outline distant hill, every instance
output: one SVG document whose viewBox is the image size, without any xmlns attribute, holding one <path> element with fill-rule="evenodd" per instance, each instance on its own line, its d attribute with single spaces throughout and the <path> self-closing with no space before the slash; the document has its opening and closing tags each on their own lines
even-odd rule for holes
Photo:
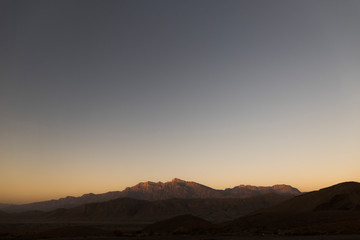
<svg viewBox="0 0 360 240">
<path fill-rule="evenodd" d="M 307 193 L 293 198 L 266 209 L 260 210 L 254 213 L 223 224 L 223 231 L 228 232 L 239 232 L 243 231 L 256 232 L 284 233 L 297 234 L 324 233 L 338 234 L 339 233 L 360 233 L 360 183 L 354 182 L 346 182 L 316 191 Z"/>
<path fill-rule="evenodd" d="M 227 189 L 224 191 L 230 195 L 230 196 L 235 197 L 246 197 L 253 196 L 257 194 L 273 193 L 286 194 L 298 195 L 302 193 L 299 190 L 288 185 L 275 185 L 271 187 L 264 187 L 260 186 L 260 187 L 248 185 L 241 185 L 235 187 L 231 189 Z"/>
<path fill-rule="evenodd" d="M 122 193 L 118 191 L 116 192 L 110 192 L 102 194 L 95 194 L 91 193 L 89 194 L 85 194 L 79 197 L 74 197 L 70 196 L 62 198 L 55 200 L 51 200 L 31 203 L 27 204 L 13 205 L 9 205 L 1 209 L 2 210 L 8 212 L 16 212 L 35 211 L 33 210 L 40 211 L 48 211 L 60 208 L 69 208 L 83 204 L 94 202 L 100 202 L 118 198 Z"/>
<path fill-rule="evenodd" d="M 302 193 L 297 189 L 287 185 L 277 185 L 270 187 L 263 187 L 249 186 L 242 185 L 224 190 L 217 190 L 195 182 L 190 182 L 175 178 L 170 182 L 161 183 L 163 182 L 146 182 L 140 183 L 132 187 L 129 187 L 122 191 L 116 191 L 100 194 L 86 194 L 80 197 L 71 197 L 61 198 L 57 200 L 52 200 L 19 205 L 13 205 L 0 207 L 2 211 L 11 212 L 34 211 L 34 210 L 43 211 L 49 211 L 61 208 L 70 208 L 89 203 L 103 202 L 119 198 L 132 198 L 142 200 L 155 201 L 175 198 L 188 199 L 194 199 L 199 198 L 203 199 L 208 198 L 245 198 L 270 193 L 297 195 Z"/>
</svg>

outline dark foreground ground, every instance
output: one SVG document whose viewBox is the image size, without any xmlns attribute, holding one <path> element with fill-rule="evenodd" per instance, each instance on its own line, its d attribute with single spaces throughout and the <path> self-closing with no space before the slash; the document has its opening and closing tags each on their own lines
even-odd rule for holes
<svg viewBox="0 0 360 240">
<path fill-rule="evenodd" d="M 135 240 L 153 240 L 157 239 L 164 240 L 183 240 L 187 239 L 192 240 L 231 240 L 235 239 L 244 240 L 255 240 L 259 239 L 264 240 L 360 240 L 360 235 L 300 235 L 286 236 L 265 234 L 250 235 L 246 233 L 234 234 L 235 235 L 214 234 L 184 235 L 180 234 L 162 235 L 151 235 L 143 232 L 142 230 L 146 224 L 144 223 L 125 223 L 104 223 L 74 222 L 70 223 L 48 222 L 16 222 L 4 223 L 0 223 L 0 240 L 33 240 L 37 239 L 60 240 L 78 240 L 82 239 L 95 240 L 124 240 L 128 239 Z"/>
</svg>

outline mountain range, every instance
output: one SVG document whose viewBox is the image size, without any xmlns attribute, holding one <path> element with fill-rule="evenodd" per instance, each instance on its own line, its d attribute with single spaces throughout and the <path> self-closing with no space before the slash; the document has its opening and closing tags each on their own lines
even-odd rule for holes
<svg viewBox="0 0 360 240">
<path fill-rule="evenodd" d="M 178 216 L 149 225 L 144 228 L 146 232 L 162 234 L 175 234 L 180 231 L 183 234 L 194 234 L 199 233 L 212 234 L 216 233 L 225 234 L 260 234 L 283 235 L 346 234 L 360 234 L 360 183 L 354 182 L 346 182 L 319 190 L 300 195 L 266 208 L 258 210 L 230 221 L 225 222 L 218 224 L 207 222 L 197 216 L 189 215 Z M 190 227 L 188 221 L 194 222 Z"/>
<path fill-rule="evenodd" d="M 217 190 L 198 183 L 174 178 L 172 181 L 163 183 L 161 182 L 142 182 L 132 187 L 128 187 L 122 191 L 114 191 L 101 194 L 92 194 L 94 193 L 85 194 L 79 197 L 74 197 L 70 196 L 56 200 L 44 201 L 18 205 L 4 205 L 0 210 L 7 212 L 42 211 L 49 211 L 61 208 L 71 208 L 89 203 L 103 202 L 119 198 L 130 198 L 139 200 L 154 201 L 164 200 L 173 198 L 190 199 L 224 198 L 247 198 L 265 194 L 274 193 L 284 195 L 298 195 L 302 193 L 297 189 L 288 185 L 275 185 L 271 187 L 261 187 L 246 185 L 240 185 L 233 188 L 228 188 L 224 190 Z"/>
<path fill-rule="evenodd" d="M 300 195 L 271 207 L 257 211 L 247 216 L 244 216 L 232 221 L 226 225 L 227 230 L 237 231 L 241 230 L 252 231 L 259 231 L 260 228 L 263 231 L 276 232 L 280 231 L 293 234 L 316 233 L 332 233 L 332 234 L 360 232 L 360 183 L 354 182 L 346 182 L 319 190 Z"/>
<path fill-rule="evenodd" d="M 118 236 L 126 235 L 131 236 L 150 236 L 163 235 L 184 234 L 189 235 L 198 234 L 212 236 L 234 235 L 238 236 L 261 235 L 274 236 L 278 235 L 351 234 L 360 234 L 360 183 L 354 182 L 345 182 L 315 191 L 302 194 L 294 194 L 294 188 L 284 185 L 268 187 L 239 186 L 231 189 L 215 190 L 197 183 L 176 179 L 166 183 L 142 183 L 122 191 L 127 194 L 131 193 L 133 198 L 123 197 L 106 201 L 89 203 L 69 208 L 60 208 L 49 211 L 33 211 L 12 213 L 0 211 L 0 236 L 9 236 L 19 240 L 25 237 L 32 239 L 67 236 Z M 186 196 L 174 198 L 160 199 L 166 196 Z M 161 198 L 157 200 L 136 199 L 133 197 L 153 199 Z M 253 195 L 249 197 L 243 197 L 247 194 Z M 123 226 L 121 231 L 118 226 Z"/>
</svg>

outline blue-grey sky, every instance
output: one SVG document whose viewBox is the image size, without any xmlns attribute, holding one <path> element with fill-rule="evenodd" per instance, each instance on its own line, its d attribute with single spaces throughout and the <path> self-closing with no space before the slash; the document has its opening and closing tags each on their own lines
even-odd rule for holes
<svg viewBox="0 0 360 240">
<path fill-rule="evenodd" d="M 197 181 L 215 188 L 223 188 L 243 184 L 266 185 L 286 183 L 307 191 L 348 180 L 359 181 L 360 157 L 360 3 L 356 1 L 102 1 L 38 1 L 0 0 L 0 202 L 25 202 L 93 192 L 120 190 L 141 181 L 167 181 L 174 177 Z"/>
</svg>

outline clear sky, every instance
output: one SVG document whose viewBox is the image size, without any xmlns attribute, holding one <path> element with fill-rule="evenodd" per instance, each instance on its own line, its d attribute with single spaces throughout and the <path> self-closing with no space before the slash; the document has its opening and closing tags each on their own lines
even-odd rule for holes
<svg viewBox="0 0 360 240">
<path fill-rule="evenodd" d="M 121 190 L 142 181 L 168 181 L 175 177 L 204 184 L 219 189 L 243 184 L 260 185 L 290 184 L 304 191 L 314 190 L 344 181 L 360 181 L 360 1 L 256 1 L 94 1 L 90 0 L 78 1 L 30 1 L 0 0 L 0 202 L 17 203 L 51 199 L 72 195 L 76 196 L 91 192 L 100 193 L 112 190 Z"/>
</svg>

